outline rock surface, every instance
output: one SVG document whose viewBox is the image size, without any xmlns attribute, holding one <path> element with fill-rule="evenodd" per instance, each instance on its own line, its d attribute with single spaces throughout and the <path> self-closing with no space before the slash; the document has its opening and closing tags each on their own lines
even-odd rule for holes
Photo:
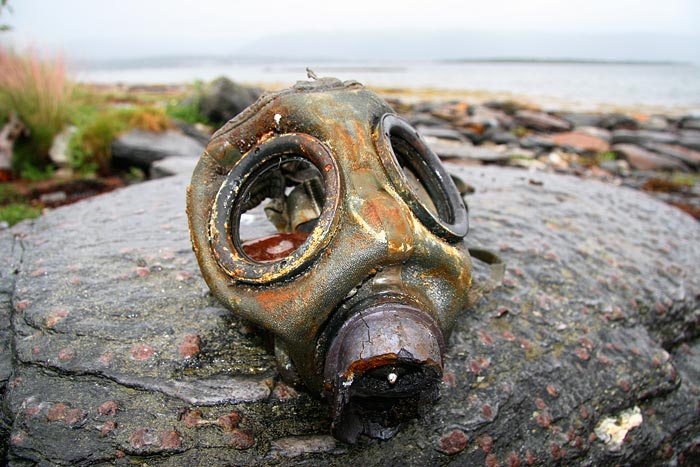
<svg viewBox="0 0 700 467">
<path fill-rule="evenodd" d="M 700 224 L 682 212 L 636 191 L 569 177 L 486 167 L 450 167 L 478 190 L 470 197 L 471 219 L 470 245 L 498 250 L 508 264 L 504 286 L 462 315 L 448 344 L 442 399 L 423 417 L 386 442 L 366 440 L 350 447 L 328 437 L 330 420 L 326 406 L 303 391 L 296 391 L 280 381 L 262 336 L 215 303 L 201 277 L 189 243 L 184 205 L 185 177 L 175 177 L 138 185 L 57 210 L 35 221 L 0 233 L 0 378 L 4 395 L 0 430 L 11 466 L 44 465 L 394 465 L 696 465 L 700 460 Z M 477 266 L 477 282 L 485 274 Z"/>
<path fill-rule="evenodd" d="M 204 150 L 204 145 L 196 139 L 176 131 L 170 130 L 162 133 L 152 132 L 137 129 L 129 132 L 119 137 L 112 142 L 112 160 L 116 165 L 135 166 L 148 171 L 153 162 L 170 157 L 176 157 L 197 160 Z"/>
<path fill-rule="evenodd" d="M 232 118 L 254 102 L 261 94 L 260 90 L 244 86 L 234 82 L 229 79 L 221 76 L 209 84 L 200 97 L 198 105 L 200 113 L 206 117 L 209 121 L 216 125 L 220 125 L 226 122 Z"/>
</svg>

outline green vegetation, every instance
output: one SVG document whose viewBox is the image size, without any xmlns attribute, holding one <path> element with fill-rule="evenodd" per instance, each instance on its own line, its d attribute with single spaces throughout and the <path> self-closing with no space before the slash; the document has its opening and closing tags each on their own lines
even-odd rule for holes
<svg viewBox="0 0 700 467">
<path fill-rule="evenodd" d="M 133 128 L 137 128 L 149 131 L 164 131 L 174 126 L 164 109 L 150 105 L 120 108 L 106 108 L 99 110 L 90 109 L 82 115 L 82 122 L 78 123 L 76 132 L 70 140 L 69 149 L 72 167 L 80 173 L 92 173 L 96 172 L 102 175 L 108 174 L 110 170 L 111 150 L 111 142 L 122 133 Z"/>
<path fill-rule="evenodd" d="M 24 219 L 38 217 L 41 213 L 41 208 L 32 205 L 25 201 L 23 197 L 18 194 L 12 186 L 4 184 L 0 184 L 0 222 L 6 222 L 11 226 Z"/>
<path fill-rule="evenodd" d="M 166 110 L 167 114 L 172 118 L 190 124 L 195 124 L 199 123 L 207 125 L 211 124 L 206 117 L 201 114 L 199 110 L 199 106 L 203 85 L 202 81 L 196 81 L 187 98 L 181 99 L 173 98 L 168 104 Z"/>
<path fill-rule="evenodd" d="M 60 58 L 50 59 L 42 59 L 36 51 L 31 50 L 25 54 L 20 55 L 11 50 L 0 48 L 0 88 L 0 115 L 6 118 L 11 112 L 15 112 L 28 129 L 29 136 L 17 140 L 13 165 L 16 172 L 21 173 L 29 165 L 42 171 L 49 163 L 49 152 L 54 136 L 62 130 L 69 120 L 72 102 L 72 84 L 68 81 L 63 62 Z"/>
<path fill-rule="evenodd" d="M 605 161 L 611 161 L 616 160 L 619 158 L 618 157 L 615 153 L 610 151 L 605 151 L 607 152 L 602 152 L 597 154 L 596 157 L 596 161 L 599 163 Z"/>
<path fill-rule="evenodd" d="M 0 206 L 0 222 L 6 222 L 11 226 L 25 219 L 33 219 L 39 217 L 42 211 L 42 207 L 33 206 L 27 203 L 11 203 L 11 204 Z"/>
</svg>

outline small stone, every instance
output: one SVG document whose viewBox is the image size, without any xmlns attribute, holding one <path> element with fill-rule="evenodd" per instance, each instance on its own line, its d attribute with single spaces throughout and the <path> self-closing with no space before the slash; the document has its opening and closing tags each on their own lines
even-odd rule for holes
<svg viewBox="0 0 700 467">
<path fill-rule="evenodd" d="M 151 346 L 144 344 L 137 344 L 132 348 L 131 352 L 131 356 L 133 360 L 141 361 L 146 360 L 150 358 L 154 355 L 155 351 Z"/>
<path fill-rule="evenodd" d="M 288 385 L 282 381 L 279 381 L 275 386 L 272 393 L 272 396 L 281 401 L 287 401 L 299 397 L 299 392 L 292 387 Z"/>
<path fill-rule="evenodd" d="M 80 408 L 76 408 L 70 410 L 66 412 L 65 419 L 65 423 L 70 426 L 74 426 L 80 423 L 86 417 L 86 413 Z"/>
<path fill-rule="evenodd" d="M 666 132 L 651 131 L 645 130 L 626 130 L 615 130 L 612 134 L 612 144 L 633 144 L 640 145 L 646 143 L 651 143 L 672 144 L 676 142 L 677 138 L 674 134 Z"/>
<path fill-rule="evenodd" d="M 521 110 L 516 112 L 515 117 L 516 122 L 524 127 L 540 131 L 566 131 L 570 130 L 572 126 L 568 121 L 546 113 L 542 112 L 527 110 Z"/>
<path fill-rule="evenodd" d="M 468 441 L 467 437 L 463 431 L 456 429 L 451 431 L 441 438 L 439 442 L 439 450 L 449 455 L 457 454 L 465 449 Z"/>
<path fill-rule="evenodd" d="M 488 454 L 490 452 L 491 448 L 493 445 L 494 441 L 492 437 L 486 434 L 478 436 L 477 439 L 477 443 L 484 452 Z"/>
<path fill-rule="evenodd" d="M 148 268 L 144 267 L 138 267 L 133 271 L 140 277 L 144 277 L 149 275 L 150 274 L 150 270 Z"/>
<path fill-rule="evenodd" d="M 612 147 L 612 151 L 616 152 L 625 158 L 632 168 L 639 170 L 674 170 L 689 171 L 688 167 L 683 163 L 673 158 L 649 151 L 641 147 L 631 144 L 617 144 Z"/>
<path fill-rule="evenodd" d="M 47 415 L 47 420 L 50 421 L 63 420 L 66 416 L 66 412 L 68 408 L 65 404 L 59 403 L 52 405 L 49 409 Z"/>
<path fill-rule="evenodd" d="M 220 427 L 226 431 L 232 431 L 238 427 L 241 418 L 239 414 L 235 412 L 231 412 L 230 414 L 224 415 L 218 418 L 217 423 Z"/>
<path fill-rule="evenodd" d="M 184 413 L 181 418 L 187 428 L 193 428 L 199 425 L 201 422 L 202 413 L 198 410 L 191 410 Z"/>
<path fill-rule="evenodd" d="M 113 400 L 108 400 L 100 405 L 98 409 L 98 414 L 105 416 L 113 416 L 117 414 L 118 408 L 118 403 Z"/>
<path fill-rule="evenodd" d="M 254 445 L 254 440 L 251 434 L 247 432 L 237 429 L 233 429 L 228 438 L 228 444 L 234 448 L 240 450 L 244 450 L 249 448 Z"/>
<path fill-rule="evenodd" d="M 58 356 L 59 360 L 65 362 L 73 360 L 76 357 L 77 353 L 75 349 L 69 348 L 64 348 L 59 351 Z"/>
<path fill-rule="evenodd" d="M 176 275 L 176 280 L 179 281 L 186 281 L 192 278 L 193 276 L 191 272 L 187 271 L 179 271 Z"/>
<path fill-rule="evenodd" d="M 596 153 L 608 151 L 610 146 L 606 141 L 597 137 L 588 134 L 577 132 L 565 132 L 549 136 L 548 139 L 554 143 L 557 147 L 569 148 L 575 152 L 580 153 Z"/>
<path fill-rule="evenodd" d="M 45 325 L 49 328 L 54 327 L 57 323 L 65 318 L 69 315 L 69 311 L 63 308 L 59 308 L 51 311 L 47 317 Z"/>
<path fill-rule="evenodd" d="M 108 435 L 114 431 L 117 427 L 117 423 L 111 420 L 107 420 L 109 421 L 104 422 L 101 426 L 97 427 L 100 431 L 100 437 L 104 437 Z"/>
<path fill-rule="evenodd" d="M 178 449 L 181 445 L 182 441 L 181 437 L 177 431 L 172 430 L 161 434 L 160 437 L 160 445 L 161 449 L 167 450 Z"/>
<path fill-rule="evenodd" d="M 186 335 L 184 338 L 184 342 L 180 345 L 178 350 L 180 358 L 186 359 L 190 359 L 200 351 L 200 339 L 198 335 Z"/>
</svg>

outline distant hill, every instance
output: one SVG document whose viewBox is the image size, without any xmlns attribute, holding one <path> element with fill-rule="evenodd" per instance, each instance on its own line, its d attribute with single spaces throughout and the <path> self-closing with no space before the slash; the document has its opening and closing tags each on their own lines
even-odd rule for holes
<svg viewBox="0 0 700 467">
<path fill-rule="evenodd" d="M 419 30 L 343 30 L 337 31 L 319 30 L 271 35 L 247 44 L 232 52 L 236 54 L 292 59 L 365 60 L 470 60 L 502 58 L 519 60 L 546 59 L 567 60 L 633 62 L 687 62 L 700 63 L 700 35 L 691 37 L 647 34 L 591 34 L 520 32 L 464 31 L 452 30 L 439 31 Z"/>
</svg>

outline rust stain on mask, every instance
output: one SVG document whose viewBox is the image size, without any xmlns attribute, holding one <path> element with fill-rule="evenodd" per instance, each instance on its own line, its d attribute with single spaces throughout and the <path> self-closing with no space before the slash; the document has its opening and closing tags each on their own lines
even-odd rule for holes
<svg viewBox="0 0 700 467">
<path fill-rule="evenodd" d="M 378 96 L 357 83 L 324 78 L 265 95 L 215 133 L 195 169 L 186 197 L 192 244 L 204 277 L 215 296 L 234 312 L 274 334 L 276 355 L 282 377 L 328 399 L 333 412 L 333 436 L 352 443 L 362 434 L 387 439 L 439 397 L 445 343 L 456 317 L 467 305 L 471 283 L 471 259 L 464 241 L 468 228 L 467 210 L 452 179 L 419 135 Z"/>
</svg>

